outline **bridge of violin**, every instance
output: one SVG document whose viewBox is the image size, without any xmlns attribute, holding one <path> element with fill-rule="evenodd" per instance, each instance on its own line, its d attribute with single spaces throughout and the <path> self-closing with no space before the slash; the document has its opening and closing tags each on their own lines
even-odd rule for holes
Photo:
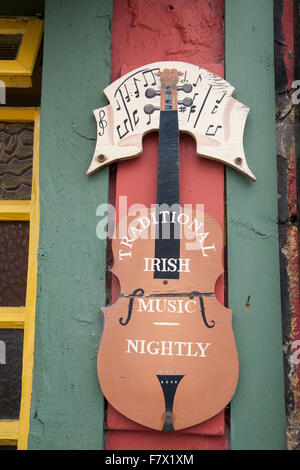
<svg viewBox="0 0 300 470">
<path fill-rule="evenodd" d="M 255 182 L 255 177 L 249 168 L 246 159 L 243 146 L 243 136 L 246 119 L 250 109 L 232 97 L 234 89 L 228 82 L 216 75 L 198 66 L 183 62 L 171 61 L 153 63 L 139 68 L 121 77 L 106 88 L 104 92 L 109 102 L 107 106 L 93 110 L 97 125 L 97 140 L 93 158 L 87 172 L 88 176 L 112 162 L 135 157 L 142 153 L 142 139 L 145 134 L 159 129 L 160 119 L 160 98 L 161 92 L 160 77 L 165 69 L 177 70 L 179 76 L 179 81 L 177 85 L 178 101 L 178 123 L 180 131 L 188 133 L 196 139 L 196 151 L 199 156 L 219 161 L 233 168 Z"/>
</svg>

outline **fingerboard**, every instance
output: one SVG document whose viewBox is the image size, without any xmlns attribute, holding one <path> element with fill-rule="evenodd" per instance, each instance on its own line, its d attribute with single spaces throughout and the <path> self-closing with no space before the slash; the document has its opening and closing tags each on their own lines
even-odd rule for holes
<svg viewBox="0 0 300 470">
<path fill-rule="evenodd" d="M 155 257 L 159 259 L 164 259 L 165 265 L 168 265 L 168 261 L 173 259 L 178 260 L 180 256 L 180 226 L 172 213 L 175 212 L 178 216 L 180 209 L 180 180 L 179 133 L 177 110 L 160 111 L 159 141 L 158 164 L 157 189 L 157 219 L 158 221 L 155 245 Z M 154 272 L 154 278 L 165 279 L 179 279 L 179 273 L 177 269 L 174 271 L 163 271 L 156 268 Z M 164 208 L 169 211 L 169 214 L 159 214 Z M 167 219 L 171 223 L 165 222 Z"/>
</svg>

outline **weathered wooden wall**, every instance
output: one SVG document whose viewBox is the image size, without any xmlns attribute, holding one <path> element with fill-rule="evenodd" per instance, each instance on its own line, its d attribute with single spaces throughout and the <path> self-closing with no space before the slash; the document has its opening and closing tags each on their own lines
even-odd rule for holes
<svg viewBox="0 0 300 470">
<path fill-rule="evenodd" d="M 222 77 L 224 56 L 223 37 L 223 23 L 224 1 L 197 2 L 187 0 L 183 10 L 181 0 L 175 0 L 171 2 L 152 0 L 146 2 L 142 0 L 116 0 L 114 4 L 112 38 L 112 76 L 113 80 L 135 68 L 158 60 L 177 60 L 189 62 L 209 69 Z M 205 423 L 174 435 L 151 431 L 127 419 L 108 406 L 107 419 L 107 449 L 227 449 L 229 445 L 227 432 L 225 435 L 225 418 L 223 412 Z M 206 211 L 217 219 L 222 227 L 224 226 L 224 169 L 223 165 L 200 158 L 195 154 L 195 143 L 192 137 L 182 134 L 180 143 L 181 173 L 181 204 L 204 204 Z M 119 163 L 115 181 L 116 191 L 114 197 L 118 213 L 118 197 L 126 195 L 128 208 L 134 203 L 141 203 L 149 206 L 156 202 L 156 187 L 158 152 L 158 135 L 149 134 L 143 138 L 143 153 L 139 158 Z M 220 301 L 224 303 L 224 276 L 217 282 L 216 293 Z M 113 283 L 113 299 L 118 291 L 118 285 Z"/>
<path fill-rule="evenodd" d="M 104 170 L 93 179 L 86 177 L 85 173 L 94 149 L 96 127 L 91 110 L 106 103 L 101 90 L 110 82 L 111 0 L 90 0 L 86 3 L 70 0 L 51 0 L 46 2 L 44 48 L 40 151 L 40 236 L 38 256 L 38 292 L 36 318 L 35 359 L 29 449 L 103 449 L 103 400 L 96 375 L 96 359 L 102 328 L 102 316 L 100 308 L 105 302 L 106 243 L 96 238 L 96 207 L 108 199 L 108 170 Z"/>
<path fill-rule="evenodd" d="M 226 79 L 237 88 L 236 97 L 250 107 L 244 142 L 247 159 L 257 179 L 254 185 L 229 169 L 227 173 L 227 210 L 229 307 L 235 312 L 233 323 L 240 360 L 240 378 L 237 390 L 231 404 L 231 441 L 233 449 L 280 449 L 285 447 L 285 421 L 280 287 L 277 194 L 277 179 L 274 72 L 273 0 L 227 0 L 225 6 L 225 53 Z"/>
<path fill-rule="evenodd" d="M 299 101 L 294 99 L 299 95 L 293 87 L 294 80 L 299 80 L 300 75 L 299 64 L 299 51 L 296 47 L 300 39 L 298 26 L 300 9 L 295 6 L 300 3 L 292 0 L 281 0 L 274 3 L 275 51 L 275 72 L 277 147 L 279 228 L 281 289 L 284 361 L 285 369 L 285 400 L 287 419 L 287 447 L 292 450 L 300 448 L 300 386 L 299 382 L 300 374 L 299 356 L 300 346 L 300 313 L 299 290 L 299 192 L 297 195 L 297 165 L 299 173 Z"/>
<path fill-rule="evenodd" d="M 249 0 L 225 0 L 220 0 L 198 1 L 186 0 L 184 10 L 180 0 L 169 1 L 115 0 L 113 15 L 111 0 L 90 0 L 84 4 L 79 0 L 48 0 L 46 4 L 41 127 L 40 170 L 41 218 L 34 378 L 29 443 L 29 449 L 100 449 L 103 445 L 104 405 L 96 375 L 96 358 L 103 325 L 100 307 L 105 304 L 106 243 L 96 238 L 96 207 L 108 199 L 108 168 L 88 178 L 84 176 L 94 150 L 96 128 L 91 110 L 106 104 L 102 91 L 108 83 L 131 69 L 156 60 L 182 60 L 201 65 L 222 76 L 225 60 L 226 79 L 236 87 L 235 97 L 252 109 L 246 126 L 245 147 L 248 162 L 258 181 L 254 184 L 231 170 L 227 170 L 227 220 L 229 264 L 229 306 L 234 312 L 234 326 L 240 358 L 240 383 L 232 404 L 231 445 L 223 413 L 190 431 L 167 436 L 145 430 L 108 408 L 106 448 L 111 449 L 229 449 L 280 449 L 284 447 L 285 435 L 277 213 L 277 199 L 273 33 L 273 0 Z M 205 203 L 205 209 L 224 224 L 224 169 L 221 164 L 196 157 L 194 140 L 188 136 L 181 136 L 182 176 L 188 182 L 182 192 L 182 202 Z M 152 160 L 157 154 L 157 138 L 151 135 L 145 137 L 143 157 L 119 164 L 115 179 L 111 170 L 111 200 L 120 195 L 128 195 L 128 207 L 132 202 L 151 203 L 155 197 L 155 165 Z M 216 286 L 219 300 L 225 300 L 223 277 Z M 112 27 L 112 70 L 110 61 L 111 23 Z M 225 56 L 224 54 L 223 17 L 225 13 Z"/>
</svg>

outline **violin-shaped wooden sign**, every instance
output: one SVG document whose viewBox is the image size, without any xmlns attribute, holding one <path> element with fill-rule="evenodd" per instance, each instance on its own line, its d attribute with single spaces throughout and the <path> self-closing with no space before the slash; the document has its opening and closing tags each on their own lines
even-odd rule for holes
<svg viewBox="0 0 300 470">
<path fill-rule="evenodd" d="M 112 241 L 114 260 L 113 272 L 120 282 L 120 296 L 114 304 L 104 309 L 105 325 L 98 356 L 98 373 L 101 389 L 112 406 L 129 418 L 151 428 L 168 432 L 192 426 L 208 419 L 224 409 L 233 396 L 238 380 L 238 357 L 232 327 L 232 312 L 219 303 L 215 296 L 215 284 L 222 271 L 222 229 L 211 215 L 180 206 L 179 147 L 180 131 L 190 133 L 196 140 L 198 154 L 227 164 L 253 180 L 254 176 L 247 165 L 243 148 L 243 131 L 249 109 L 231 97 L 234 88 L 223 79 L 206 70 L 184 62 L 158 62 L 140 68 L 122 77 L 106 88 L 105 92 L 110 104 L 94 111 L 98 136 L 94 156 L 87 175 L 112 162 L 141 155 L 143 134 L 159 129 L 159 145 L 156 204 L 144 210 L 143 215 L 130 214 L 120 222 Z M 117 230 L 122 223 L 122 231 Z"/>
</svg>

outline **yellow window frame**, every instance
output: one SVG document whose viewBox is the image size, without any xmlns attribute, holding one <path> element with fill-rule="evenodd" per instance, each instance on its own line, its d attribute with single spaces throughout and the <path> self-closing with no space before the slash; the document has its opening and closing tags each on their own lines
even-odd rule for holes
<svg viewBox="0 0 300 470">
<path fill-rule="evenodd" d="M 22 201 L 4 200 L 0 201 L 0 221 L 13 221 L 26 220 L 30 221 L 28 264 L 26 296 L 25 307 L 0 307 L 0 328 L 24 329 L 22 381 L 21 399 L 19 421 L 0 420 L 0 445 L 17 445 L 18 450 L 26 450 L 29 430 L 34 351 L 35 314 L 37 283 L 37 258 L 39 227 L 39 146 L 40 108 L 16 108 L 0 107 L 0 121 L 27 121 L 34 122 L 32 189 L 30 201 Z"/>
<path fill-rule="evenodd" d="M 32 87 L 32 82 L 31 78 L 41 41 L 43 32 L 43 20 L 36 18 L 26 18 L 14 19 L 0 18 L 0 34 L 22 34 L 23 36 L 17 56 L 15 60 L 0 60 L 0 78 L 6 85 L 6 87 Z"/>
</svg>

